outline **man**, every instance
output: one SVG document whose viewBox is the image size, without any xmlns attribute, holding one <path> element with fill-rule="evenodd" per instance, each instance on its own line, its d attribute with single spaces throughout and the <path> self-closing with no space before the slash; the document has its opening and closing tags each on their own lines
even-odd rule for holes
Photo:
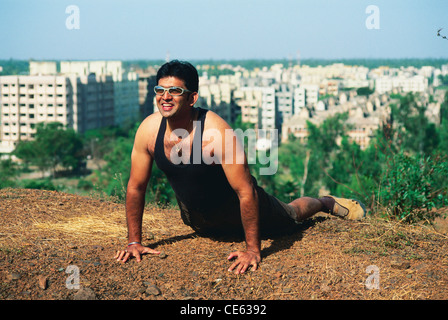
<svg viewBox="0 0 448 320">
<path fill-rule="evenodd" d="M 142 219 L 145 201 L 145 192 L 151 173 L 153 162 L 165 173 L 176 195 L 183 221 L 198 233 L 212 235 L 241 232 L 245 237 L 247 250 L 230 253 L 228 260 L 235 259 L 228 270 L 237 273 L 242 273 L 252 266 L 252 270 L 256 270 L 261 260 L 260 235 L 264 233 L 281 232 L 321 211 L 352 219 L 360 219 L 366 214 L 362 204 L 354 200 L 341 199 L 330 196 L 317 199 L 307 197 L 303 197 L 286 204 L 265 192 L 251 175 L 243 152 L 230 126 L 214 112 L 194 107 L 198 99 L 198 86 L 199 80 L 197 70 L 188 62 L 172 61 L 163 65 L 157 73 L 156 100 L 159 112 L 148 116 L 141 124 L 136 134 L 131 159 L 131 172 L 127 188 L 126 211 L 129 244 L 125 250 L 118 251 L 115 257 L 118 261 L 125 262 L 131 257 L 135 257 L 139 263 L 143 254 L 158 254 L 159 252 L 141 244 Z M 242 154 L 243 162 L 238 160 Z"/>
</svg>

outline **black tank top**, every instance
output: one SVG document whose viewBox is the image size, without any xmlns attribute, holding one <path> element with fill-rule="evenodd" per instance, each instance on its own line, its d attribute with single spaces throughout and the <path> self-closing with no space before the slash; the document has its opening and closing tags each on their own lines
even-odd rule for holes
<svg viewBox="0 0 448 320">
<path fill-rule="evenodd" d="M 189 210 L 197 212 L 203 212 L 206 216 L 217 207 L 221 206 L 230 201 L 239 201 L 235 192 L 229 184 L 222 167 L 221 164 L 215 164 L 209 165 L 205 163 L 202 158 L 202 139 L 207 109 L 197 108 L 198 112 L 198 121 L 200 128 L 196 127 L 195 134 L 193 141 L 192 151 L 190 155 L 190 162 L 186 164 L 181 163 L 177 164 L 172 163 L 166 156 L 164 148 L 164 137 L 166 129 L 166 118 L 162 118 L 155 146 L 155 162 L 158 167 L 166 176 L 178 200 Z M 197 160 L 198 154 L 194 155 L 195 152 L 200 152 L 200 164 Z"/>
</svg>

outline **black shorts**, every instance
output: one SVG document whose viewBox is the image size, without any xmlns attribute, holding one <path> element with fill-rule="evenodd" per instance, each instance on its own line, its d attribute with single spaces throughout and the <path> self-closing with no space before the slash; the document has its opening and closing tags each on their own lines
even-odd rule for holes
<svg viewBox="0 0 448 320">
<path fill-rule="evenodd" d="M 220 205 L 210 205 L 207 207 L 198 209 L 187 206 L 178 199 L 178 203 L 184 223 L 200 234 L 211 236 L 230 235 L 244 235 L 244 231 L 241 220 L 239 199 L 235 196 L 231 199 L 226 201 Z M 275 197 L 265 192 L 263 188 L 256 186 L 258 197 L 260 221 L 260 232 L 261 236 L 268 236 L 285 234 L 297 228 L 296 213 L 292 206 L 281 201 Z"/>
</svg>

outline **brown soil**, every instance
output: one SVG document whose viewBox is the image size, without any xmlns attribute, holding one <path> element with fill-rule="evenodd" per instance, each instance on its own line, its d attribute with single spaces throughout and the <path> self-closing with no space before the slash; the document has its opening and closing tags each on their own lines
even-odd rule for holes
<svg viewBox="0 0 448 320">
<path fill-rule="evenodd" d="M 127 244 L 124 205 L 103 200 L 50 191 L 14 189 L 0 189 L 0 300 L 68 300 L 85 299 L 108 300 L 279 300 L 346 299 L 350 300 L 419 299 L 448 299 L 448 269 L 446 229 L 421 226 L 411 226 L 369 217 L 362 221 L 347 221 L 322 215 L 304 222 L 296 233 L 262 241 L 262 263 L 257 271 L 236 275 L 227 271 L 231 263 L 226 259 L 230 252 L 245 248 L 243 239 L 215 239 L 200 237 L 183 224 L 177 209 L 147 208 L 144 217 L 144 244 L 164 252 L 162 257 L 145 255 L 139 264 L 134 259 L 124 264 L 114 261 L 115 252 Z M 80 289 L 70 287 L 73 274 L 67 273 L 74 266 L 79 269 Z M 379 275 L 378 288 L 367 289 L 366 280 Z M 375 267 L 378 273 L 370 273 Z"/>
</svg>

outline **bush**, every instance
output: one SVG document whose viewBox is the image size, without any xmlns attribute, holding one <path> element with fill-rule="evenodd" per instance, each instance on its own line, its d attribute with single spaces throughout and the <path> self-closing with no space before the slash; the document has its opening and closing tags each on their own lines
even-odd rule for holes
<svg viewBox="0 0 448 320">
<path fill-rule="evenodd" d="M 431 157 L 424 157 L 417 155 L 412 156 L 401 152 L 390 158 L 386 165 L 386 171 L 383 176 L 380 186 L 379 195 L 379 201 L 382 206 L 387 208 L 383 215 L 388 217 L 412 223 L 423 221 L 431 221 L 438 216 L 437 212 L 432 209 L 441 207 L 448 204 L 448 194 L 446 185 L 444 180 L 448 173 L 448 165 L 446 156 L 435 155 Z"/>
<path fill-rule="evenodd" d="M 51 190 L 57 190 L 57 188 L 52 182 L 50 179 L 41 179 L 37 180 L 24 180 L 22 183 L 24 188 L 31 189 Z"/>
</svg>

